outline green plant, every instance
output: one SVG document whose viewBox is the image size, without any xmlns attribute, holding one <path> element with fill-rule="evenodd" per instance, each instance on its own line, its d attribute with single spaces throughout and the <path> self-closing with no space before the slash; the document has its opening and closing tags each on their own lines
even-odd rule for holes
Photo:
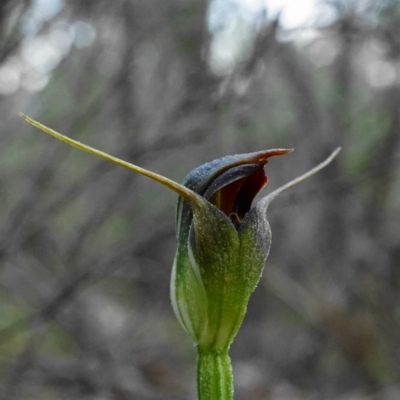
<svg viewBox="0 0 400 400">
<path fill-rule="evenodd" d="M 251 207 L 253 199 L 267 182 L 264 167 L 270 157 L 290 153 L 289 149 L 277 149 L 225 157 L 205 164 L 192 171 L 181 185 L 167 178 L 126 162 L 66 137 L 22 114 L 24 119 L 36 127 L 70 145 L 146 176 L 164 185 L 179 195 L 176 224 L 178 245 L 171 280 L 171 298 L 174 311 L 182 327 L 196 343 L 198 351 L 197 374 L 198 400 L 228 400 L 233 398 L 233 377 L 229 353 L 229 348 L 244 318 L 249 299 L 259 280 L 268 255 L 271 239 L 271 231 L 266 215 L 269 203 L 280 193 L 309 177 L 330 163 L 338 153 L 339 148 L 325 161 L 310 171 L 264 197 L 255 207 Z"/>
</svg>

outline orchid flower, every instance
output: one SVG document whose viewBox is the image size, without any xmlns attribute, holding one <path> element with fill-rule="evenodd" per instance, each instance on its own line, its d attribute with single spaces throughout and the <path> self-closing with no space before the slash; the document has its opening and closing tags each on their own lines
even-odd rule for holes
<svg viewBox="0 0 400 400">
<path fill-rule="evenodd" d="M 292 149 L 276 149 L 224 157 L 205 164 L 193 170 L 185 179 L 182 185 L 165 177 L 124 161 L 64 136 L 22 114 L 24 119 L 36 127 L 68 144 L 141 174 L 169 188 L 179 195 L 176 215 L 177 249 L 172 272 L 170 291 L 173 309 L 179 322 L 195 343 L 198 349 L 197 372 L 198 400 L 229 400 L 233 398 L 233 383 L 232 370 L 228 350 L 244 318 L 249 299 L 261 276 L 268 255 L 271 242 L 271 230 L 266 217 L 268 205 L 279 193 L 304 180 L 329 164 L 341 149 L 339 148 L 326 160 L 310 171 L 264 197 L 252 208 L 252 203 L 255 197 L 268 181 L 263 169 L 270 157 L 288 154 Z"/>
</svg>

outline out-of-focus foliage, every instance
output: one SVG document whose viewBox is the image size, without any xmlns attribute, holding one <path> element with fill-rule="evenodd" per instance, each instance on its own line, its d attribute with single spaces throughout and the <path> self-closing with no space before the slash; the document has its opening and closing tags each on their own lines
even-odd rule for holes
<svg viewBox="0 0 400 400">
<path fill-rule="evenodd" d="M 337 145 L 344 147 L 340 158 L 318 176 L 277 200 L 270 211 L 273 241 L 268 267 L 251 301 L 246 319 L 232 349 L 237 399 L 391 400 L 400 398 L 400 171 L 400 1 L 330 1 L 320 3 L 326 14 L 311 27 L 289 31 L 267 13 L 246 20 L 231 1 L 181 0 L 55 1 L 3 0 L 0 4 L 0 393 L 2 399 L 195 399 L 194 347 L 175 321 L 169 302 L 169 278 L 175 246 L 174 227 L 174 196 L 153 183 L 62 144 L 33 129 L 17 117 L 19 110 L 63 133 L 129 161 L 181 181 L 191 168 L 224 155 L 276 147 L 295 147 L 295 153 L 273 161 L 266 167 L 272 189 L 322 160 Z"/>
</svg>

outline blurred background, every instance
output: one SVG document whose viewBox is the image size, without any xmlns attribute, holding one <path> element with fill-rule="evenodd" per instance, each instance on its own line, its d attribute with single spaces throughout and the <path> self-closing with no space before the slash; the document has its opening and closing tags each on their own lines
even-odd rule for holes
<svg viewBox="0 0 400 400">
<path fill-rule="evenodd" d="M 249 305 L 248 313 L 231 350 L 235 379 L 235 400 L 400 400 L 400 0 L 346 0 L 115 0 L 1 0 L 0 11 L 0 399 L 83 399 L 104 400 L 153 399 L 195 399 L 195 347 L 174 318 L 169 299 L 169 280 L 175 248 L 174 211 L 177 196 L 153 182 L 60 143 L 18 118 L 19 110 L 66 135 L 180 182 L 197 165 L 225 155 L 277 147 L 295 147 L 294 154 L 272 159 L 266 168 L 269 179 L 265 194 L 322 161 L 337 145 L 344 148 L 338 159 L 323 172 L 275 200 L 268 214 L 274 237 L 267 267 Z"/>
</svg>

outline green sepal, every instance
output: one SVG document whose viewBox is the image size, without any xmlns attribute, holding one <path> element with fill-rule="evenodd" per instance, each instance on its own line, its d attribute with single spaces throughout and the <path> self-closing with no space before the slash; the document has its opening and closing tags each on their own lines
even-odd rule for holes
<svg viewBox="0 0 400 400">
<path fill-rule="evenodd" d="M 211 348 L 218 349 L 227 347 L 233 339 L 232 332 L 236 318 L 238 306 L 243 305 L 243 300 L 237 293 L 236 287 L 240 284 L 237 278 L 239 266 L 237 262 L 239 249 L 239 236 L 234 226 L 224 213 L 210 203 L 206 201 L 203 209 L 193 210 L 194 242 L 189 244 L 194 257 L 195 268 L 199 269 L 207 300 L 207 324 L 202 337 L 198 344 L 205 348 Z"/>
<path fill-rule="evenodd" d="M 208 201 L 204 201 L 201 207 L 193 208 L 193 231 L 194 239 L 189 238 L 190 234 L 180 237 L 171 284 L 171 290 L 174 310 L 182 325 L 200 347 L 207 349 L 220 349 L 229 347 L 233 340 L 244 318 L 250 296 L 256 287 L 262 273 L 269 251 L 271 240 L 271 230 L 265 215 L 270 200 L 262 201 L 246 215 L 238 232 L 226 215 Z"/>
<path fill-rule="evenodd" d="M 206 295 L 201 278 L 198 272 L 194 269 L 189 252 L 188 241 L 188 234 L 178 237 L 178 244 L 172 271 L 170 287 L 170 294 L 172 306 L 175 314 L 181 325 L 197 344 L 200 340 L 207 325 L 207 300 Z"/>
</svg>

